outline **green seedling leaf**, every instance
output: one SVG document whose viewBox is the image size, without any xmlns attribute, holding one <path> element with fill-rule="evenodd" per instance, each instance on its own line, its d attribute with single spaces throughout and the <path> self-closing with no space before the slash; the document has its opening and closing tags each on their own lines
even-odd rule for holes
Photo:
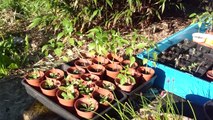
<svg viewBox="0 0 213 120">
<path fill-rule="evenodd" d="M 61 56 L 62 54 L 62 48 L 56 48 L 54 51 L 54 52 L 57 56 Z"/>
<path fill-rule="evenodd" d="M 131 56 L 130 59 L 130 66 L 132 66 L 136 60 L 134 56 Z"/>
<path fill-rule="evenodd" d="M 194 18 L 197 14 L 196 13 L 192 13 L 189 17 L 190 18 Z"/>
<path fill-rule="evenodd" d="M 110 0 L 106 0 L 107 4 L 112 8 L 112 2 Z"/>
<path fill-rule="evenodd" d="M 74 46 L 75 45 L 75 41 L 74 38 L 70 38 L 68 41 L 71 46 Z"/>
<path fill-rule="evenodd" d="M 88 46 L 89 51 L 93 50 L 94 48 L 95 50 L 96 44 L 94 43 L 90 43 Z"/>
<path fill-rule="evenodd" d="M 42 20 L 42 18 L 38 17 L 37 19 L 36 17 L 28 27 L 30 29 L 31 29 L 37 26 Z"/>
<path fill-rule="evenodd" d="M 92 20 L 97 14 L 99 10 L 95 10 L 91 16 L 89 20 L 89 21 L 93 21 Z"/>
<path fill-rule="evenodd" d="M 57 36 L 57 40 L 59 40 L 64 36 L 64 32 L 60 32 Z"/>
<path fill-rule="evenodd" d="M 11 63 L 8 67 L 10 69 L 17 69 L 18 67 L 19 66 L 15 63 Z"/>
<path fill-rule="evenodd" d="M 48 48 L 48 45 L 44 45 L 43 47 L 42 45 L 42 51 L 41 49 L 42 53 L 44 53 L 44 50 L 45 52 Z"/>
<path fill-rule="evenodd" d="M 64 56 L 62 58 L 64 62 L 68 62 L 69 61 L 68 57 Z"/>
<path fill-rule="evenodd" d="M 144 43 L 139 43 L 137 46 L 138 49 L 141 49 L 145 47 L 147 45 Z"/>
<path fill-rule="evenodd" d="M 129 47 L 130 48 L 126 48 L 126 54 L 128 55 L 132 55 L 133 51 L 133 49 Z"/>
<path fill-rule="evenodd" d="M 144 65 L 148 63 L 148 59 L 144 58 L 143 59 L 143 65 Z"/>
</svg>

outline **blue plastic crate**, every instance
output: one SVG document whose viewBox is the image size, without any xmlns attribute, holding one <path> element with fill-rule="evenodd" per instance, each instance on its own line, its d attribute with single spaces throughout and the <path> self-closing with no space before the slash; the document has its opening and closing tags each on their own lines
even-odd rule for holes
<svg viewBox="0 0 213 120">
<path fill-rule="evenodd" d="M 207 101 L 213 98 L 213 83 L 204 80 L 193 76 L 193 75 L 175 69 L 168 66 L 162 65 L 164 64 L 157 63 L 157 66 L 154 68 L 158 77 L 155 81 L 154 85 L 158 87 L 162 88 L 181 97 L 191 101 L 197 104 L 202 105 Z M 200 31 L 200 32 L 204 32 L 207 29 L 205 25 L 202 25 L 200 29 L 197 24 L 193 24 L 182 30 L 161 41 L 157 44 L 157 47 L 150 50 L 149 51 L 149 52 L 145 51 L 137 55 L 138 58 L 141 59 L 148 56 L 148 52 L 150 57 L 152 57 L 153 52 L 160 53 L 165 50 L 171 46 L 180 42 L 185 39 L 193 40 L 192 39 L 192 33 Z M 153 66 L 151 60 L 148 64 L 149 66 Z"/>
</svg>

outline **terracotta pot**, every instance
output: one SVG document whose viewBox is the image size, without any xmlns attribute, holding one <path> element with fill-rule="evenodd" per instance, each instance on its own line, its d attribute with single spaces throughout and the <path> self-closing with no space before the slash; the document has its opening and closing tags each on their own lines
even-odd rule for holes
<svg viewBox="0 0 213 120">
<path fill-rule="evenodd" d="M 105 71 L 105 67 L 102 65 L 98 64 L 94 64 L 89 66 L 88 67 L 87 69 L 90 74 L 99 75 L 97 76 L 102 77 L 102 75 L 103 75 Z"/>
<path fill-rule="evenodd" d="M 24 76 L 24 78 L 28 84 L 32 85 L 30 86 L 39 87 L 40 85 L 40 83 L 43 79 L 44 81 L 44 72 L 42 71 L 37 71 L 36 73 L 34 72 L 29 73 Z M 30 78 L 30 74 L 35 74 L 33 73 L 38 74 L 39 77 L 35 79 Z"/>
<path fill-rule="evenodd" d="M 101 105 L 105 106 L 109 106 L 109 103 L 112 103 L 114 99 L 114 97 L 113 93 L 106 89 L 100 88 L 96 90 L 92 93 L 93 98 L 97 100 Z M 100 95 L 103 96 L 107 96 L 107 101 L 101 102 L 101 98 Z"/>
<path fill-rule="evenodd" d="M 206 72 L 206 76 L 212 80 L 213 80 L 213 70 L 209 70 Z"/>
<path fill-rule="evenodd" d="M 117 64 L 121 63 L 123 61 L 123 57 L 118 56 L 114 54 L 111 53 L 107 55 L 108 60 L 109 58 L 110 63 Z"/>
<path fill-rule="evenodd" d="M 92 62 L 95 64 L 98 64 L 105 65 L 109 63 L 109 60 L 107 58 L 100 56 L 95 56 L 97 57 L 93 58 Z"/>
<path fill-rule="evenodd" d="M 64 78 L 64 71 L 63 71 L 59 69 L 53 68 L 53 69 L 46 71 L 45 74 L 46 79 L 59 80 L 63 80 Z M 51 75 L 52 73 L 56 75 L 58 76 L 55 78 L 51 77 Z"/>
<path fill-rule="evenodd" d="M 56 94 L 58 87 L 59 86 L 61 85 L 60 81 L 53 80 L 55 85 L 54 86 L 52 89 L 49 89 L 45 88 L 45 84 L 46 80 L 42 81 L 40 84 L 40 88 L 43 94 L 47 96 L 53 97 L 57 95 Z"/>
<path fill-rule="evenodd" d="M 97 83 L 98 86 L 108 90 L 110 91 L 114 91 L 116 89 L 116 85 L 115 87 L 114 83 L 111 82 L 106 80 L 104 80 L 102 81 Z"/>
<path fill-rule="evenodd" d="M 79 91 L 75 89 L 74 92 L 75 90 L 75 98 L 73 99 L 68 99 L 70 100 L 63 99 L 62 95 L 61 95 L 63 91 L 59 90 L 56 92 L 56 95 L 59 102 L 61 104 L 64 106 L 69 107 L 73 107 L 74 105 L 74 103 L 79 96 Z"/>
<path fill-rule="evenodd" d="M 130 92 L 132 90 L 135 84 L 131 84 L 123 85 L 120 84 L 120 79 L 116 78 L 115 81 L 115 83 L 119 89 L 123 90 L 121 91 Z"/>
<path fill-rule="evenodd" d="M 69 67 L 67 70 L 67 74 L 74 78 L 80 78 L 81 75 L 87 72 L 84 70 L 86 69 L 74 67 Z"/>
<path fill-rule="evenodd" d="M 88 74 L 90 73 L 86 74 L 83 74 L 81 77 L 81 79 L 85 81 L 86 82 L 91 82 L 95 84 L 98 82 L 100 82 L 100 77 L 96 75 L 92 74 Z"/>
<path fill-rule="evenodd" d="M 124 66 L 130 66 L 130 68 L 137 68 L 138 66 L 138 65 L 135 61 L 131 67 L 130 64 L 130 60 L 123 60 L 121 64 Z"/>
<path fill-rule="evenodd" d="M 149 81 L 153 76 L 155 73 L 154 69 L 153 69 L 149 67 L 142 66 L 137 68 L 137 72 L 141 73 L 142 80 L 143 78 L 145 81 Z"/>
<path fill-rule="evenodd" d="M 98 107 L 99 107 L 98 103 L 95 99 L 91 98 L 80 98 L 78 99 L 77 99 L 74 105 L 76 111 L 79 116 L 83 118 L 89 119 L 93 118 L 93 117 L 95 113 L 93 112 L 97 111 Z M 92 111 L 88 112 L 81 110 L 80 111 L 80 106 L 82 103 L 85 104 L 89 105 L 92 104 L 94 105 L 95 109 Z"/>
<path fill-rule="evenodd" d="M 110 64 L 106 65 L 106 75 L 111 78 L 114 79 L 116 78 L 120 71 L 121 69 L 122 71 L 122 66 L 121 66 L 117 64 Z"/>
<path fill-rule="evenodd" d="M 93 63 L 88 59 L 78 59 L 80 60 L 76 60 L 74 63 L 74 64 L 77 68 L 81 68 L 85 69 L 90 65 Z"/>
</svg>

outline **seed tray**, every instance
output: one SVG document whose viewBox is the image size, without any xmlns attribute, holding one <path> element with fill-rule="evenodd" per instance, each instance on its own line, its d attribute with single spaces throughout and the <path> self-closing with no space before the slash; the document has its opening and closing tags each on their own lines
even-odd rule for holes
<svg viewBox="0 0 213 120">
<path fill-rule="evenodd" d="M 22 80 L 22 84 L 23 84 L 28 94 L 32 96 L 32 97 L 36 99 L 48 108 L 57 114 L 66 119 L 71 120 L 81 120 L 85 119 L 77 115 L 76 111 L 73 109 L 69 109 L 59 104 L 59 103 L 56 97 L 50 97 L 46 96 L 41 92 L 40 88 L 33 87 L 28 84 L 27 83 L 25 80 Z M 101 107 L 96 111 L 99 115 L 95 114 L 92 120 L 102 119 L 100 117 L 100 115 L 105 116 L 103 115 L 108 112 L 113 110 L 112 107 L 108 107 L 104 108 Z M 124 102 L 126 100 L 127 96 L 122 92 L 118 90 L 116 90 L 115 89 L 114 94 L 116 97 L 120 102 Z M 63 64 L 57 67 L 57 68 L 61 69 L 65 71 L 70 65 L 71 64 Z M 112 103 L 112 104 L 115 108 L 117 105 L 116 101 L 114 100 Z"/>
<path fill-rule="evenodd" d="M 211 68 L 212 68 L 213 62 L 213 53 L 211 53 L 213 50 L 213 49 L 210 48 L 199 44 L 195 42 L 188 40 L 184 40 L 179 43 L 172 46 L 167 49 L 159 54 L 158 57 L 158 62 L 176 69 L 193 74 L 195 76 L 199 77 L 203 77 L 207 71 L 208 70 Z"/>
<path fill-rule="evenodd" d="M 178 70 L 170 66 L 165 65 L 159 62 L 157 62 L 155 67 L 155 71 L 158 77 L 158 79 L 154 81 L 154 86 L 155 86 L 170 92 L 185 99 L 189 100 L 194 103 L 200 105 L 204 105 L 204 103 L 211 99 L 213 99 L 213 83 L 212 81 L 204 80 L 208 78 L 200 78 L 186 72 Z M 137 58 L 142 59 L 149 56 L 152 58 L 154 57 L 152 56 L 154 52 L 158 54 L 166 50 L 170 47 L 177 44 L 182 42 L 185 39 L 192 40 L 192 34 L 198 31 L 202 33 L 205 32 L 209 25 L 203 24 L 200 27 L 197 23 L 192 25 L 191 25 L 180 31 L 157 43 L 156 47 L 149 50 L 150 51 L 145 51 L 137 55 Z M 149 63 L 148 61 L 148 65 L 153 66 L 153 62 L 151 59 Z M 210 53 L 212 54 L 213 51 L 211 49 Z M 201 60 L 204 57 L 200 57 Z"/>
</svg>

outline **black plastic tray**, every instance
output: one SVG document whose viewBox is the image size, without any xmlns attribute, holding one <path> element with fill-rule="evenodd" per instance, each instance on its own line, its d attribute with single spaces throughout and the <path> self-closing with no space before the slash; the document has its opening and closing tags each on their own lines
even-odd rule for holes
<svg viewBox="0 0 213 120">
<path fill-rule="evenodd" d="M 25 80 L 22 80 L 22 84 L 23 84 L 28 94 L 32 96 L 32 97 L 36 99 L 48 108 L 57 114 L 66 119 L 71 120 L 80 120 L 84 119 L 77 115 L 74 109 L 71 112 L 71 109 L 69 110 L 61 105 L 59 103 L 56 97 L 48 97 L 43 94 L 42 93 L 40 89 L 40 88 L 30 86 Z M 113 107 L 107 107 L 105 108 L 100 108 L 96 111 L 99 115 L 96 114 L 92 119 L 93 120 L 101 119 L 101 117 L 100 115 L 103 115 L 108 112 L 114 109 L 111 108 Z M 117 99 L 121 102 L 124 102 L 126 100 L 127 96 L 122 92 L 118 90 L 115 90 L 114 93 L 115 94 Z M 71 64 L 63 64 L 57 67 L 57 68 L 61 69 L 65 71 L 70 65 Z M 115 108 L 117 105 L 116 101 L 113 101 L 112 104 Z"/>
<path fill-rule="evenodd" d="M 127 96 L 128 97 L 133 97 L 131 96 L 135 95 L 140 92 L 143 92 L 148 89 L 153 85 L 155 80 L 157 77 L 157 75 L 154 75 L 149 81 L 145 82 L 140 85 L 135 85 L 132 90 L 133 91 L 129 92 L 121 91 L 124 92 Z"/>
<path fill-rule="evenodd" d="M 35 88 L 27 84 L 25 80 L 22 80 L 22 84 L 24 85 L 27 92 L 30 95 L 34 98 L 36 99 L 48 108 L 62 117 L 69 120 L 80 120 L 84 119 L 82 118 L 76 114 L 75 110 L 72 110 L 72 112 L 70 108 L 70 111 L 68 110 L 64 107 L 60 105 L 59 104 L 56 98 L 54 98 L 48 97 L 42 94 L 39 88 Z M 123 93 L 117 90 L 115 90 L 115 94 L 117 98 L 120 102 L 124 102 L 126 100 L 127 96 Z M 111 107 L 107 107 L 106 109 L 100 108 L 102 109 L 98 109 L 97 113 L 101 114 L 100 115 L 104 115 L 106 113 L 113 108 Z M 100 117 L 99 115 L 95 115 L 92 119 L 94 120 L 99 119 L 100 119 Z M 117 105 L 117 103 L 115 101 L 111 104 L 116 107 Z"/>
</svg>

